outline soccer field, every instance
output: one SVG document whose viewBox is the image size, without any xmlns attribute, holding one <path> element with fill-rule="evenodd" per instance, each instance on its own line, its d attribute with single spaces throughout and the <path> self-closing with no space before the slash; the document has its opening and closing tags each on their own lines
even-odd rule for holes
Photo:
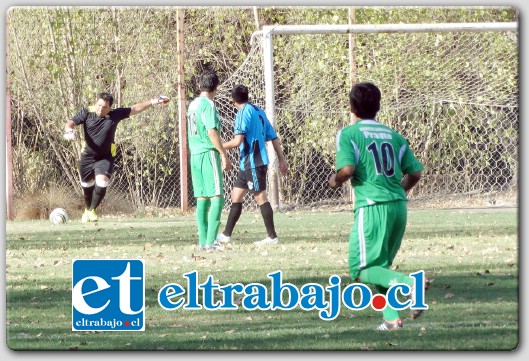
<svg viewBox="0 0 529 361">
<path fill-rule="evenodd" d="M 70 220 L 67 224 L 53 225 L 48 221 L 6 222 L 7 346 L 15 350 L 511 350 L 519 343 L 518 282 L 518 209 L 495 209 L 490 210 L 410 210 L 407 230 L 394 266 L 404 273 L 424 270 L 433 283 L 425 298 L 429 308 L 420 319 L 404 319 L 404 330 L 396 332 L 378 332 L 374 330 L 381 320 L 381 315 L 370 308 L 357 312 L 344 307 L 333 321 L 323 321 L 316 310 L 305 311 L 299 308 L 287 311 L 249 311 L 245 309 L 215 311 L 201 310 L 164 310 L 158 302 L 158 291 L 168 283 L 186 284 L 184 274 L 196 270 L 201 283 L 210 275 L 217 284 L 258 282 L 270 286 L 269 273 L 282 270 L 284 281 L 300 287 L 308 283 L 329 284 L 330 275 L 340 275 L 343 287 L 353 282 L 348 277 L 347 255 L 349 230 L 353 221 L 352 211 L 330 211 L 276 212 L 275 219 L 281 244 L 255 247 L 253 241 L 264 237 L 264 227 L 259 213 L 243 213 L 233 233 L 234 242 L 224 252 L 196 252 L 196 222 L 193 214 L 166 218 L 120 219 L 103 216 L 98 223 L 83 224 L 78 220 Z M 72 332 L 72 259 L 115 259 L 142 259 L 145 263 L 145 330 L 140 332 Z M 405 310 L 400 314 L 406 318 L 409 311 Z"/>
</svg>

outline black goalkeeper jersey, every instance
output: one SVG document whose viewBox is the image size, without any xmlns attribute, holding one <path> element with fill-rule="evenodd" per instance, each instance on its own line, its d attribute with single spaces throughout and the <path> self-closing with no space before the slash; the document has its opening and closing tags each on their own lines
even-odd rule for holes
<svg viewBox="0 0 529 361">
<path fill-rule="evenodd" d="M 95 155 L 102 158 L 116 155 L 113 149 L 113 145 L 117 126 L 121 120 L 128 118 L 131 112 L 131 108 L 118 108 L 110 111 L 104 118 L 97 115 L 92 107 L 88 108 L 84 108 L 70 119 L 77 125 L 84 124 L 84 130 L 85 146 L 83 152 Z"/>
</svg>

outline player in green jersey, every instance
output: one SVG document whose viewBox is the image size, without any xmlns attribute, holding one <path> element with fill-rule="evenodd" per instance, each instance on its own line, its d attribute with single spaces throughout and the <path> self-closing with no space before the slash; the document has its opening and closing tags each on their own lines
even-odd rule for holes
<svg viewBox="0 0 529 361">
<path fill-rule="evenodd" d="M 407 192 L 415 186 L 421 178 L 423 166 L 415 157 L 406 139 L 399 133 L 376 120 L 376 116 L 380 108 L 381 92 L 373 83 L 358 83 L 352 87 L 349 96 L 351 112 L 355 123 L 340 130 L 336 139 L 336 172 L 329 177 L 330 188 L 337 188 L 350 179 L 355 191 L 354 220 L 349 239 L 349 265 L 351 279 L 375 285 L 378 291 L 384 294 L 392 284 L 401 283 L 413 286 L 413 277 L 389 269 L 400 247 L 407 223 Z M 400 330 L 403 324 L 398 312 L 387 306 L 382 312 L 384 322 L 377 328 L 381 330 Z M 412 310 L 411 318 L 419 317 L 423 310 Z"/>
<path fill-rule="evenodd" d="M 221 126 L 221 120 L 213 101 L 219 82 L 217 75 L 212 71 L 205 71 L 200 77 L 200 96 L 194 99 L 188 107 L 187 117 L 188 142 L 190 154 L 190 163 L 193 189 L 194 195 L 197 199 L 196 216 L 198 227 L 199 241 L 198 250 L 219 250 L 223 247 L 215 241 L 219 226 L 224 200 L 224 187 L 222 171 L 230 171 L 231 163 L 222 144 L 220 136 Z"/>
</svg>

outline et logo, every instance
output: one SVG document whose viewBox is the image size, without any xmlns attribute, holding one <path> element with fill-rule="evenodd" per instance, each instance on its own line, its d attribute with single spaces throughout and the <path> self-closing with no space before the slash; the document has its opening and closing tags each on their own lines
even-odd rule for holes
<svg viewBox="0 0 529 361">
<path fill-rule="evenodd" d="M 72 265 L 72 331 L 145 331 L 145 269 L 143 260 L 115 260 L 73 260 Z"/>
</svg>

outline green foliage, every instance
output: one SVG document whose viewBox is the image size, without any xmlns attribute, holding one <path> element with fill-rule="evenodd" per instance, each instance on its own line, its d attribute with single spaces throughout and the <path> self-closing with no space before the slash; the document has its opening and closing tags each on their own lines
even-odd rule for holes
<svg viewBox="0 0 529 361">
<path fill-rule="evenodd" d="M 442 169 L 453 160 L 443 161 L 447 147 L 463 148 L 468 138 L 450 138 L 436 153 L 427 139 L 445 136 L 442 122 L 431 115 L 446 116 L 456 108 L 449 103 L 470 104 L 461 111 L 480 114 L 479 118 L 468 116 L 461 120 L 463 129 L 474 127 L 492 132 L 487 140 L 502 139 L 517 133 L 517 121 L 493 134 L 489 125 L 510 117 L 517 118 L 517 109 L 500 112 L 517 100 L 518 90 L 516 39 L 503 34 L 483 36 L 481 41 L 469 43 L 462 34 L 440 33 L 436 34 L 382 34 L 376 37 L 366 34 L 355 36 L 355 74 L 349 74 L 349 38 L 342 35 L 278 36 L 274 39 L 275 51 L 278 127 L 292 169 L 303 169 L 314 159 L 322 160 L 316 172 L 326 174 L 333 165 L 334 139 L 337 130 L 349 123 L 347 92 L 353 75 L 358 80 L 375 80 L 383 90 L 385 106 L 380 117 L 409 135 L 409 140 L 416 148 L 425 150 L 424 162 L 432 169 Z M 114 94 L 116 106 L 129 106 L 163 93 L 176 100 L 178 81 L 176 69 L 177 43 L 177 11 L 170 7 L 13 7 L 8 14 L 10 90 L 12 101 L 15 146 L 49 154 L 46 164 L 78 193 L 78 178 L 75 166 L 82 143 L 65 144 L 62 135 L 63 122 L 83 107 L 93 104 L 97 93 L 104 91 Z M 121 156 L 119 166 L 131 174 L 115 173 L 114 185 L 126 190 L 136 205 L 174 205 L 178 198 L 179 173 L 178 106 L 175 101 L 160 111 L 150 111 L 123 122 L 118 129 L 117 140 Z M 197 77 L 205 68 L 215 68 L 223 82 L 238 69 L 251 49 L 250 38 L 256 28 L 253 7 L 190 7 L 185 9 L 184 81 L 188 101 L 198 95 Z M 518 15 L 516 8 L 470 7 L 356 7 L 355 16 L 357 24 L 517 21 Z M 257 9 L 259 26 L 278 24 L 347 24 L 348 7 L 263 7 Z M 428 109 L 415 108 L 412 115 L 407 99 L 424 97 L 425 83 L 432 97 L 441 96 L 443 103 Z M 17 168 L 15 176 L 28 189 L 46 188 L 41 179 L 26 175 Z M 502 152 L 497 148 L 498 157 L 516 171 L 516 152 Z M 433 123 L 437 133 L 427 138 L 415 129 L 427 130 Z M 460 89 L 470 82 L 474 88 L 463 94 Z M 290 184 L 285 191 L 294 193 L 298 185 Z M 491 113 L 490 101 L 497 107 Z M 479 151 L 477 146 L 466 155 Z M 169 197 L 162 196 L 170 188 Z"/>
</svg>

